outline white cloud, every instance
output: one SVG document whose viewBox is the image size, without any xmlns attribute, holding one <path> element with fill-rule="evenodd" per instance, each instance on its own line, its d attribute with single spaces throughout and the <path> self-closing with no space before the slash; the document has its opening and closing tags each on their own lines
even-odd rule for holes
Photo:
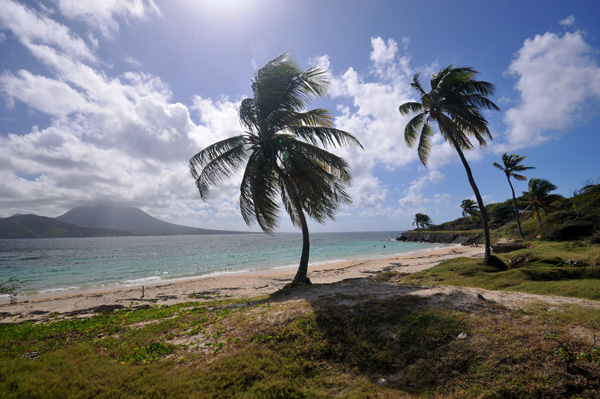
<svg viewBox="0 0 600 399">
<path fill-rule="evenodd" d="M 575 17 L 572 15 L 570 15 L 564 19 L 559 21 L 559 25 L 567 27 L 573 25 L 575 21 Z"/>
<path fill-rule="evenodd" d="M 31 49 L 41 47 L 53 46 L 64 55 L 74 59 L 78 59 L 88 61 L 96 61 L 96 57 L 90 50 L 82 39 L 70 33 L 68 28 L 33 10 L 23 5 L 10 0 L 0 0 L 0 8 L 2 11 L 0 14 L 0 26 L 11 31 L 21 42 L 25 46 Z"/>
<path fill-rule="evenodd" d="M 397 42 L 390 38 L 387 42 L 387 45 L 381 37 L 371 38 L 371 44 L 373 49 L 370 55 L 370 59 L 374 62 L 375 65 L 386 64 L 392 63 L 396 56 L 397 50 L 398 52 Z"/>
<path fill-rule="evenodd" d="M 49 125 L 43 128 L 34 127 L 26 134 L 9 134 L 0 138 L 0 178 L 4 184 L 0 191 L 0 207 L 4 217 L 27 209 L 41 215 L 56 216 L 76 206 L 108 201 L 123 202 L 141 207 L 155 216 L 167 218 L 179 213 L 181 223 L 211 228 L 223 228 L 220 221 L 239 214 L 236 209 L 240 183 L 235 178 L 218 188 L 208 204 L 200 200 L 188 169 L 188 158 L 207 145 L 241 132 L 237 115 L 238 102 L 232 102 L 225 98 L 216 101 L 195 97 L 191 107 L 172 101 L 171 89 L 160 79 L 144 72 L 129 72 L 116 76 L 109 76 L 90 49 L 67 28 L 29 8 L 4 0 L 0 0 L 0 4 L 9 10 L 8 14 L 17 17 L 13 20 L 0 16 L 1 25 L 8 30 L 47 67 L 48 76 L 41 76 L 24 69 L 16 73 L 6 72 L 0 76 L 0 91 L 10 105 L 18 101 L 51 117 Z M 193 122 L 190 112 L 199 118 L 198 122 Z"/>
<path fill-rule="evenodd" d="M 55 0 L 58 4 L 61 13 L 68 18 L 83 20 L 91 27 L 98 30 L 104 37 L 111 37 L 119 28 L 119 23 L 116 18 L 123 18 L 126 22 L 130 19 L 146 19 L 152 14 L 160 16 L 161 14 L 160 10 L 153 0 L 103 0 L 99 1 L 93 0 Z"/>
<path fill-rule="evenodd" d="M 408 49 L 410 42 L 410 37 L 403 37 L 401 43 L 404 50 L 408 50 Z"/>
<path fill-rule="evenodd" d="M 439 203 L 447 198 L 447 195 L 437 194 L 435 195 L 434 199 L 428 198 L 425 197 L 422 192 L 425 188 L 433 184 L 437 184 L 442 182 L 445 180 L 445 176 L 437 170 L 429 168 L 428 173 L 411 182 L 411 184 L 409 188 L 405 190 L 405 196 L 397 201 L 404 213 L 410 213 L 417 209 L 421 209 L 427 206 L 427 204 L 434 202 Z"/>
<path fill-rule="evenodd" d="M 353 180 L 350 192 L 352 198 L 355 205 L 361 207 L 371 210 L 381 209 L 387 197 L 388 190 L 382 187 L 381 183 L 377 177 L 370 175 L 361 175 Z"/>
<path fill-rule="evenodd" d="M 136 68 L 142 68 L 143 66 L 143 65 L 140 61 L 135 58 L 131 56 L 127 56 L 124 61 L 128 64 Z"/>
<path fill-rule="evenodd" d="M 596 108 L 589 106 L 590 101 L 597 101 L 600 97 L 600 68 L 594 58 L 597 52 L 586 43 L 581 31 L 561 36 L 551 33 L 536 36 L 532 39 L 527 39 L 511 64 L 508 71 L 512 75 L 517 76 L 518 80 L 515 86 L 521 95 L 520 104 L 506 112 L 505 121 L 508 126 L 507 137 L 508 145 L 496 147 L 499 152 L 506 151 L 508 147 L 514 149 L 540 144 L 575 126 L 585 112 Z"/>
<path fill-rule="evenodd" d="M 93 106 L 87 102 L 83 95 L 78 92 L 65 83 L 58 80 L 47 78 L 42 76 L 34 75 L 25 70 L 20 70 L 17 77 L 8 71 L 0 76 L 0 90 L 6 94 L 10 105 L 13 105 L 15 100 L 21 101 L 42 112 L 58 116 L 64 116 L 76 112 L 92 111 Z"/>
</svg>

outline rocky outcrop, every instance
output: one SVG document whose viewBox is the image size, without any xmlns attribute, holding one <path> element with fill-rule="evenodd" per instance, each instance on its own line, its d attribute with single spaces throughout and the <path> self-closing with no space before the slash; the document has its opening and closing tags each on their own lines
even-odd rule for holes
<svg viewBox="0 0 600 399">
<path fill-rule="evenodd" d="M 463 245 L 472 245 L 480 238 L 481 234 L 470 236 L 462 235 L 458 233 L 448 232 L 435 232 L 431 231 L 417 232 L 413 231 L 411 232 L 405 232 L 395 240 L 399 241 L 422 242 L 435 243 L 460 244 Z"/>
</svg>

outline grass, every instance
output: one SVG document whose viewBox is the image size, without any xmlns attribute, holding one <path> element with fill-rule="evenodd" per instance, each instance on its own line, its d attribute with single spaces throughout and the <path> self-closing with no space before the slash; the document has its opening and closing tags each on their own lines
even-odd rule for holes
<svg viewBox="0 0 600 399">
<path fill-rule="evenodd" d="M 565 296 L 596 300 L 600 300 L 600 267 L 597 262 L 600 257 L 600 246 L 577 243 L 534 243 L 528 248 L 503 254 L 496 258 L 501 266 L 483 266 L 480 259 L 464 258 L 457 258 L 446 261 L 435 267 L 420 273 L 415 273 L 403 278 L 402 283 L 433 285 L 451 285 L 475 287 L 494 290 L 516 291 L 537 294 Z M 528 259 L 526 263 L 509 270 L 503 270 L 502 266 L 509 264 L 509 260 L 523 255 Z"/>
<path fill-rule="evenodd" d="M 193 302 L 171 306 L 156 306 L 143 309 L 124 309 L 81 320 L 61 320 L 37 324 L 29 323 L 0 325 L 0 398 L 7 398 L 232 398 L 393 398 L 593 397 L 600 393 L 600 364 L 576 360 L 568 372 L 561 357 L 554 354 L 555 343 L 543 340 L 545 332 L 553 331 L 575 351 L 588 349 L 594 331 L 600 330 L 600 311 L 576 307 L 552 310 L 540 306 L 516 312 L 489 303 L 478 303 L 464 309 L 456 308 L 443 301 L 433 306 L 421 298 L 406 296 L 385 300 L 363 300 L 349 292 L 344 302 L 289 300 L 279 296 L 259 301 L 215 301 L 201 304 Z M 39 352 L 34 361 L 22 355 Z M 347 305 L 349 298 L 355 299 L 354 305 Z M 301 288 L 293 291 L 301 296 Z"/>
</svg>

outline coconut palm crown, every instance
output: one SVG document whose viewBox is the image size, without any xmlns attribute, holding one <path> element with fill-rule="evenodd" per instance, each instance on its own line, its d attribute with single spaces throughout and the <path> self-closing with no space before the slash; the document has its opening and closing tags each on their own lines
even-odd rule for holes
<svg viewBox="0 0 600 399">
<path fill-rule="evenodd" d="M 433 224 L 431 219 L 428 215 L 420 213 L 417 213 L 413 221 L 412 225 L 415 226 L 416 224 L 417 229 L 422 228 L 429 227 Z"/>
<path fill-rule="evenodd" d="M 404 135 L 406 143 L 411 147 L 417 144 L 417 154 L 425 166 L 430 154 L 434 132 L 432 126 L 432 122 L 437 125 L 442 136 L 457 152 L 462 162 L 481 211 L 481 216 L 485 238 L 485 251 L 483 264 L 487 266 L 491 254 L 490 245 L 490 238 L 486 211 L 482 199 L 463 151 L 473 149 L 472 138 L 483 148 L 487 145 L 486 139 L 493 139 L 488 127 L 488 123 L 482 113 L 482 109 L 500 110 L 488 97 L 494 94 L 495 88 L 493 84 L 487 82 L 475 80 L 477 73 L 473 68 L 450 65 L 432 76 L 430 80 L 431 90 L 427 93 L 420 82 L 418 73 L 414 75 L 411 85 L 419 94 L 421 102 L 411 101 L 400 105 L 399 110 L 402 115 L 416 114 L 406 125 Z"/>
<path fill-rule="evenodd" d="M 461 202 L 462 216 L 466 218 L 476 219 L 480 217 L 480 210 L 476 202 L 471 199 L 465 199 Z"/>
<path fill-rule="evenodd" d="M 504 153 L 502 157 L 503 166 L 495 162 L 492 164 L 504 173 L 508 181 L 512 194 L 514 211 L 519 234 L 521 238 L 524 238 L 524 234 L 522 230 L 516 198 L 514 189 L 511 182 L 511 177 L 517 180 L 523 181 L 527 178 L 519 173 L 529 170 L 536 168 L 534 167 L 525 166 L 520 163 L 527 157 L 525 156 L 520 156 L 516 154 L 510 154 Z"/>
<path fill-rule="evenodd" d="M 326 94 L 328 83 L 326 71 L 315 67 L 302 71 L 288 55 L 284 53 L 270 61 L 256 73 L 251 85 L 254 97 L 244 99 L 240 105 L 239 118 L 243 134 L 220 141 L 204 149 L 190 159 L 190 170 L 202 199 L 207 200 L 210 190 L 245 166 L 240 189 L 239 205 L 242 217 L 248 225 L 257 223 L 264 232 L 272 233 L 277 227 L 280 214 L 279 208 L 282 203 L 293 223 L 301 228 L 303 237 L 303 247 L 299 268 L 293 282 L 309 282 L 307 275 L 310 243 L 305 213 L 322 224 L 328 218 L 333 218 L 340 205 L 350 203 L 351 199 L 345 189 L 351 179 L 349 164 L 344 159 L 326 151 L 326 147 L 353 145 L 362 148 L 360 142 L 350 133 L 334 128 L 330 113 L 324 109 L 306 110 L 306 104 L 312 99 Z"/>
<path fill-rule="evenodd" d="M 542 223 L 541 212 L 551 209 L 551 204 L 554 202 L 563 198 L 561 195 L 555 194 L 550 194 L 550 192 L 555 190 L 558 188 L 546 179 L 535 178 L 531 178 L 528 183 L 528 191 L 523 191 L 521 203 L 526 206 L 521 217 L 522 220 L 526 215 L 536 219 L 539 225 Z"/>
</svg>

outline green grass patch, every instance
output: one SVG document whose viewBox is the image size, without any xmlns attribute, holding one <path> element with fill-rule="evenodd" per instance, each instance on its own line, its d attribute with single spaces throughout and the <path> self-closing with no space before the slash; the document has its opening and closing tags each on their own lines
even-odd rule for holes
<svg viewBox="0 0 600 399">
<path fill-rule="evenodd" d="M 333 298 L 320 301 L 288 301 L 282 296 L 255 302 L 229 301 L 119 310 L 82 320 L 60 320 L 37 324 L 29 323 L 0 325 L 0 397 L 5 398 L 239 398 L 374 398 L 597 397 L 600 391 L 600 365 L 575 358 L 568 371 L 561 357 L 554 355 L 555 343 L 544 340 L 544 334 L 552 330 L 575 354 L 589 349 L 592 332 L 600 327 L 600 312 L 573 306 L 559 310 L 549 310 L 540 306 L 516 313 L 481 301 L 467 308 L 453 308 L 443 299 L 435 307 L 419 297 L 403 296 L 382 300 L 363 299 L 350 290 L 339 303 Z M 302 287 L 294 289 L 295 296 L 302 296 Z M 570 333 L 576 325 L 578 334 Z"/>
<path fill-rule="evenodd" d="M 539 294 L 567 296 L 596 300 L 600 300 L 600 268 L 596 266 L 569 266 L 561 257 L 543 258 L 536 257 L 534 251 L 529 261 L 520 267 L 508 270 L 501 270 L 501 267 L 483 266 L 480 259 L 464 258 L 456 258 L 443 262 L 439 265 L 425 271 L 409 275 L 402 279 L 402 283 L 428 285 L 451 285 L 477 287 L 493 290 L 507 290 Z M 501 255 L 507 260 L 519 253 L 531 253 L 526 250 L 521 250 Z"/>
</svg>

